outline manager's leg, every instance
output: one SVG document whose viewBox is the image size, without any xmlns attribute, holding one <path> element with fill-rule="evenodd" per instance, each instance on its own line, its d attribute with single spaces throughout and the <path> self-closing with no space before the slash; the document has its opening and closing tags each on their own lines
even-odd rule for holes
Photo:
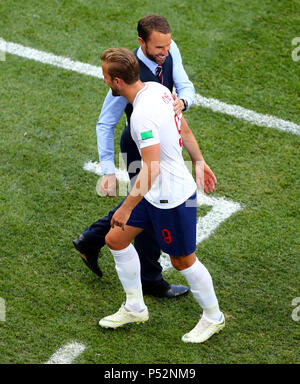
<svg viewBox="0 0 300 384">
<path fill-rule="evenodd" d="M 139 257 L 141 265 L 141 277 L 144 294 L 158 297 L 173 298 L 187 294 L 189 290 L 188 287 L 181 285 L 176 285 L 168 283 L 162 276 L 162 267 L 159 262 L 160 254 L 160 247 L 158 243 L 152 227 L 150 227 L 141 232 L 135 239 L 134 245 Z"/>
<path fill-rule="evenodd" d="M 112 209 L 108 214 L 108 215 L 100 219 L 84 230 L 80 236 L 73 241 L 74 246 L 80 253 L 82 259 L 89 269 L 101 278 L 103 274 L 99 266 L 98 261 L 99 253 L 101 249 L 105 244 L 105 237 L 109 232 L 111 227 L 110 223 L 112 217 L 115 212 L 123 202 L 123 200 L 119 205 Z"/>
</svg>

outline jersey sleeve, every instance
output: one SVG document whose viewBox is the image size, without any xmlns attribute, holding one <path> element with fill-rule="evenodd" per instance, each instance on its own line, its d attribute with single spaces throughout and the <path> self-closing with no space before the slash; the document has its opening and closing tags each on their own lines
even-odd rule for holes
<svg viewBox="0 0 300 384">
<path fill-rule="evenodd" d="M 160 143 L 159 132 L 155 123 L 151 118 L 147 118 L 147 116 L 135 116 L 133 120 L 131 120 L 131 125 L 132 135 L 134 135 L 136 140 L 135 140 L 140 150 L 141 149 Z"/>
</svg>

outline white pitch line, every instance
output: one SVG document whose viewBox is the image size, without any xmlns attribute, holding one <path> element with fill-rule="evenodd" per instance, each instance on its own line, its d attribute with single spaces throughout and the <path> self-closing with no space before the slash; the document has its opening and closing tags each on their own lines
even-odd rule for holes
<svg viewBox="0 0 300 384">
<path fill-rule="evenodd" d="M 223 113 L 259 126 L 278 129 L 283 131 L 290 132 L 297 135 L 300 135 L 300 126 L 292 122 L 286 121 L 273 116 L 261 114 L 244 108 L 237 105 L 230 105 L 213 98 L 207 98 L 200 95 L 196 93 L 195 105 L 203 107 L 210 109 L 215 112 Z"/>
<path fill-rule="evenodd" d="M 300 125 L 296 124 L 292 122 L 283 120 L 273 116 L 263 114 L 235 105 L 230 105 L 213 98 L 206 98 L 196 93 L 195 105 L 210 109 L 215 112 L 223 113 L 259 126 L 278 129 L 282 131 L 300 135 Z M 6 42 L 6 52 L 12 54 L 37 61 L 77 72 L 83 74 L 103 79 L 102 68 L 72 60 L 68 58 L 41 51 L 10 42 Z"/>
<path fill-rule="evenodd" d="M 72 342 L 64 346 L 55 352 L 51 357 L 45 364 L 70 364 L 84 351 L 86 347 L 82 344 L 76 342 Z"/>
<path fill-rule="evenodd" d="M 5 322 L 6 320 L 6 304 L 5 299 L 4 299 L 0 297 L 0 322 Z"/>
<path fill-rule="evenodd" d="M 91 161 L 89 161 L 84 164 L 83 169 L 90 172 L 94 173 L 99 176 L 103 175 L 102 174 L 102 171 L 100 163 Z M 127 183 L 131 182 L 130 181 L 127 171 L 123 169 L 116 168 L 115 171 L 117 173 L 115 173 L 118 180 Z"/>
<path fill-rule="evenodd" d="M 72 60 L 68 58 L 41 51 L 35 49 L 10 42 L 6 42 L 6 53 L 8 53 L 47 64 L 51 65 L 83 74 L 103 79 L 102 68 L 88 64 Z"/>
<path fill-rule="evenodd" d="M 202 193 L 198 193 L 197 198 L 197 202 L 198 206 L 206 205 L 213 207 L 204 217 L 200 217 L 197 224 L 197 244 L 208 238 L 221 223 L 227 219 L 233 214 L 237 212 L 242 209 L 241 205 L 239 203 L 226 199 L 222 197 L 217 198 L 205 195 Z"/>
</svg>

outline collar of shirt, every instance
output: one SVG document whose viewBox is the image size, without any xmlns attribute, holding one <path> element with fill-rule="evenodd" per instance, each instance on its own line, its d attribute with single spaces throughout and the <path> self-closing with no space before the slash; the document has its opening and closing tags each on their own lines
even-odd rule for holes
<svg viewBox="0 0 300 384">
<path fill-rule="evenodd" d="M 155 70 L 156 72 L 157 63 L 156 63 L 145 56 L 142 50 L 141 45 L 138 49 L 137 53 L 137 57 L 149 68 L 154 75 L 156 74 Z"/>
<path fill-rule="evenodd" d="M 134 108 L 136 104 L 138 99 L 142 93 L 146 91 L 148 89 L 148 85 L 146 82 L 145 85 L 142 89 L 138 91 L 132 104 L 133 106 Z"/>
<path fill-rule="evenodd" d="M 151 60 L 147 57 L 144 54 L 142 50 L 141 45 L 138 49 L 137 53 L 137 57 L 149 68 L 154 75 L 156 75 L 156 69 L 158 65 L 157 63 Z M 169 53 L 171 53 L 172 48 L 172 44 L 171 42 L 171 47 Z"/>
</svg>

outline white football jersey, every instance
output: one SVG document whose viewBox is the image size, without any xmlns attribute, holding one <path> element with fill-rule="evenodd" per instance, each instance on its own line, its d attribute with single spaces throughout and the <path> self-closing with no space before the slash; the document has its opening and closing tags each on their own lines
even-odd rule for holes
<svg viewBox="0 0 300 384">
<path fill-rule="evenodd" d="M 137 93 L 133 103 L 133 111 L 130 122 L 131 134 L 141 154 L 141 149 L 156 144 L 160 144 L 160 173 L 145 197 L 151 204 L 159 208 L 166 209 L 173 208 L 181 204 L 189 198 L 196 191 L 197 186 L 182 157 L 182 143 L 180 125 L 180 119 L 175 113 L 173 109 L 173 99 L 169 89 L 159 83 L 153 82 L 146 82 L 144 88 Z"/>
</svg>

